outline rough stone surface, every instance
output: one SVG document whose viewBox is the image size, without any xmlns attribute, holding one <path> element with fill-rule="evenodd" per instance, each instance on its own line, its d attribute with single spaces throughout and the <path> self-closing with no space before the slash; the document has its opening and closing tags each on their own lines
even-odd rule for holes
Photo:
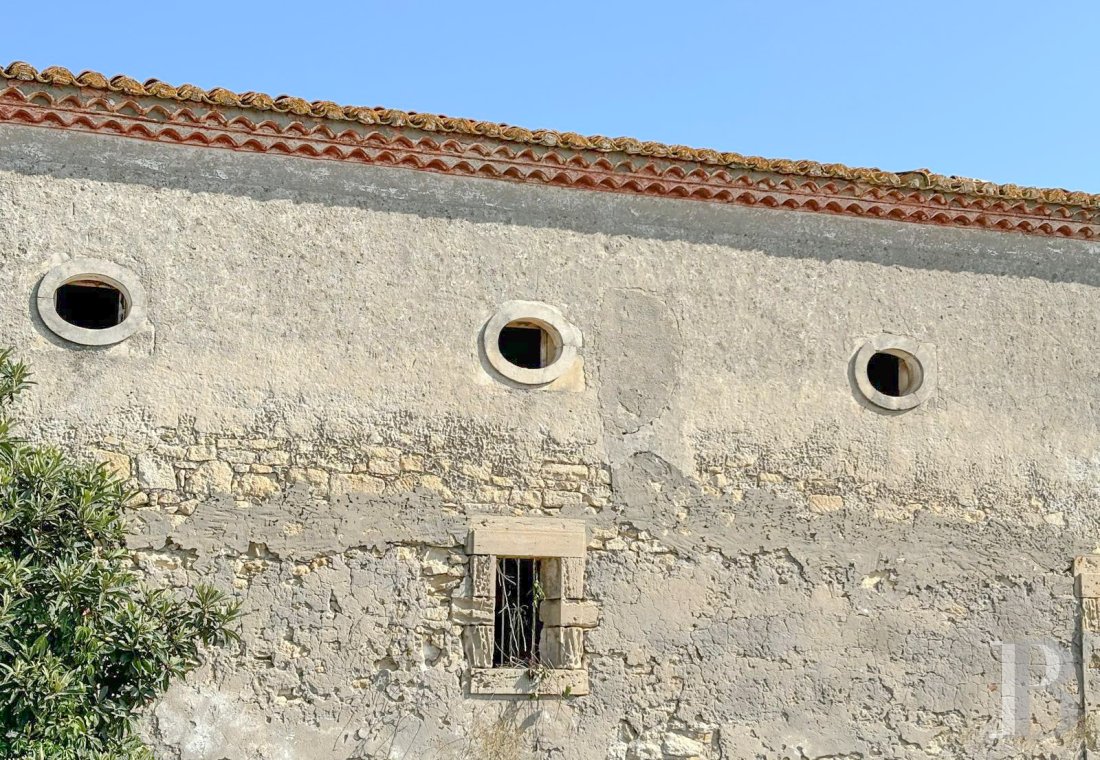
<svg viewBox="0 0 1100 760">
<path fill-rule="evenodd" d="M 33 365 L 37 385 L 22 408 L 24 433 L 106 462 L 140 486 L 133 560 L 154 582 L 179 588 L 206 579 L 244 601 L 243 642 L 173 689 L 148 715 L 144 730 L 160 756 L 174 760 L 349 760 L 365 758 L 782 758 L 1076 758 L 1081 747 L 1079 616 L 1070 563 L 1097 550 L 1100 427 L 1091 412 L 1097 379 L 1092 325 L 1100 282 L 1100 246 L 1091 243 L 542 188 L 405 171 L 153 144 L 25 127 L 0 127 L 0 291 L 0 335 Z M 597 603 L 600 622 L 583 636 L 587 695 L 520 700 L 470 694 L 470 659 L 452 600 L 470 593 L 465 538 L 472 518 L 493 515 L 583 520 L 587 530 L 584 584 L 567 595 Z M 140 275 L 148 295 L 148 328 L 112 348 L 67 346 L 32 311 L 35 283 L 56 263 L 78 255 L 115 261 Z M 479 331 L 501 302 L 516 298 L 553 304 L 583 333 L 583 383 L 570 393 L 511 388 L 489 374 L 478 355 Z M 848 373 L 857 347 L 886 331 L 935 345 L 939 376 L 933 397 L 902 415 L 868 407 Z M 1026 721 L 1005 725 L 1005 646 L 1029 644 Z"/>
<path fill-rule="evenodd" d="M 151 489 L 164 489 L 171 490 L 176 488 L 176 480 L 174 470 L 170 463 L 158 457 L 148 453 L 143 453 L 136 457 L 137 482 L 142 488 Z M 120 471 L 127 468 L 119 466 Z"/>
</svg>

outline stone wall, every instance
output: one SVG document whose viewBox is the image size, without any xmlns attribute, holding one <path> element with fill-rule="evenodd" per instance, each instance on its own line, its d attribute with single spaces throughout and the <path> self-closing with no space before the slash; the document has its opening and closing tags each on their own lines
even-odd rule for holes
<svg viewBox="0 0 1100 760">
<path fill-rule="evenodd" d="M 0 335 L 33 365 L 38 383 L 22 408 L 27 434 L 107 462 L 138 485 L 133 557 L 154 581 L 183 588 L 202 578 L 244 600 L 243 642 L 176 687 L 149 715 L 146 729 L 160 756 L 180 760 L 411 758 L 665 758 L 1076 757 L 1082 739 L 1072 558 L 1096 550 L 1094 503 L 1100 484 L 1090 323 L 1099 275 L 1095 244 L 599 194 L 145 143 L 31 128 L 0 127 Z M 600 611 L 583 644 L 590 694 L 519 699 L 469 694 L 460 599 L 468 595 L 467 530 L 484 514 L 583 519 L 588 532 L 585 594 Z M 80 255 L 115 261 L 139 274 L 148 294 L 148 329 L 111 348 L 77 348 L 56 338 L 34 315 L 34 284 L 56 263 Z M 479 356 L 479 331 L 502 302 L 536 299 L 560 309 L 584 336 L 577 371 L 565 385 L 530 391 L 500 381 Z M 934 346 L 939 373 L 935 394 L 911 412 L 886 415 L 862 402 L 849 373 L 856 348 L 883 331 L 908 335 Z M 1004 723 L 1004 646 L 1034 645 L 1026 721 Z M 1057 678 L 1046 679 L 1046 652 L 1059 657 Z"/>
</svg>

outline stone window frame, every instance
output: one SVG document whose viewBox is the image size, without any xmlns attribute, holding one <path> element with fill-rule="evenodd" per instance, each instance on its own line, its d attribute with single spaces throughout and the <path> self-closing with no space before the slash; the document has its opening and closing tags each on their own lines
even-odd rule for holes
<svg viewBox="0 0 1100 760">
<path fill-rule="evenodd" d="M 466 655 L 470 666 L 470 693 L 481 695 L 558 697 L 581 696 L 589 694 L 589 679 L 583 656 L 585 630 L 595 627 L 598 621 L 598 606 L 584 598 L 586 535 L 584 521 L 547 518 L 514 518 L 488 517 L 475 520 L 469 528 L 467 549 L 470 569 L 469 597 L 456 600 L 454 619 L 463 625 Z M 540 561 L 540 580 L 545 596 L 539 605 L 539 615 L 543 625 L 538 649 L 547 666 L 538 669 L 493 667 L 496 574 L 499 557 L 536 559 Z"/>
<path fill-rule="evenodd" d="M 75 344 L 90 346 L 106 346 L 121 342 L 139 331 L 147 322 L 147 299 L 145 291 L 136 273 L 129 269 L 111 262 L 92 258 L 75 258 L 51 268 L 39 282 L 35 301 L 38 314 L 47 328 L 60 337 Z M 68 322 L 59 315 L 56 308 L 56 290 L 63 285 L 76 280 L 91 280 L 104 283 L 121 291 L 127 302 L 126 317 L 117 325 L 103 329 L 93 329 L 81 327 Z"/>
<path fill-rule="evenodd" d="M 503 303 L 488 321 L 482 332 L 482 349 L 486 358 L 493 369 L 507 379 L 524 386 L 544 386 L 564 375 L 576 362 L 583 341 L 579 329 L 567 320 L 560 310 L 542 302 L 514 300 Z M 502 330 L 512 322 L 526 322 L 535 324 L 547 334 L 557 354 L 553 362 L 542 368 L 528 368 L 517 366 L 505 358 L 499 349 L 499 337 Z"/>
<path fill-rule="evenodd" d="M 857 388 L 867 401 L 880 408 L 892 411 L 906 411 L 916 407 L 928 399 L 935 390 L 937 375 L 936 359 L 933 345 L 908 336 L 888 333 L 881 333 L 863 343 L 857 351 L 852 364 L 853 375 Z M 900 396 L 891 396 L 878 391 L 871 382 L 868 372 L 868 364 L 876 353 L 889 353 L 915 365 L 920 374 L 920 382 L 915 390 Z"/>
</svg>

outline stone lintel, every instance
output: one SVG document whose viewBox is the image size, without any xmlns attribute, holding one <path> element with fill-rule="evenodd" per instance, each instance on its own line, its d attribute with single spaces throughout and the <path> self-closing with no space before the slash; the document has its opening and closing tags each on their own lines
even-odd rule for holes
<svg viewBox="0 0 1100 760">
<path fill-rule="evenodd" d="M 474 520 L 471 524 L 468 553 L 476 555 L 494 555 L 508 557 L 552 558 L 559 557 L 583 557 L 586 549 L 585 522 L 578 520 L 485 517 Z"/>
</svg>

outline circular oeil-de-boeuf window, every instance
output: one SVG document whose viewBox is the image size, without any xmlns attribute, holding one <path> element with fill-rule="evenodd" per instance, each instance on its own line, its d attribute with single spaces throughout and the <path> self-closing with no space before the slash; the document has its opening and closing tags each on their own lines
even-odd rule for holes
<svg viewBox="0 0 1100 760">
<path fill-rule="evenodd" d="M 912 409 L 928 398 L 934 389 L 935 377 L 934 356 L 930 345 L 921 343 L 910 337 L 888 334 L 881 334 L 863 344 L 856 354 L 853 367 L 857 387 L 866 399 L 880 408 L 897 411 Z"/>
<path fill-rule="evenodd" d="M 92 259 L 75 259 L 52 268 L 39 283 L 36 301 L 39 315 L 50 330 L 64 339 L 77 344 L 95 346 L 111 345 L 129 337 L 144 324 L 146 315 L 146 299 L 144 290 L 133 272 L 110 262 Z"/>
<path fill-rule="evenodd" d="M 511 301 L 504 304 L 485 326 L 483 333 L 483 350 L 491 366 L 504 377 L 524 385 L 541 385 L 551 382 L 559 377 L 572 366 L 581 344 L 580 332 L 565 319 L 559 310 L 543 303 L 526 301 Z"/>
</svg>

